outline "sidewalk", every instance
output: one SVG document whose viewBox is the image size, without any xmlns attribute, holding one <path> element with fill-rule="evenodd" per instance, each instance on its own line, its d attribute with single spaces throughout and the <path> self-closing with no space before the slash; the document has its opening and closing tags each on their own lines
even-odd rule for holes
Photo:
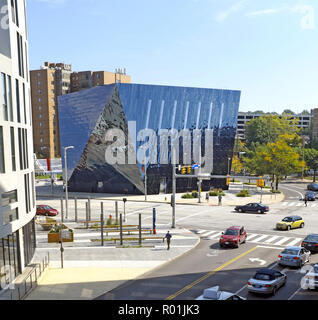
<svg viewBox="0 0 318 320">
<path fill-rule="evenodd" d="M 261 190 L 255 186 L 251 185 L 244 185 L 244 189 L 250 190 L 251 196 L 249 197 L 236 197 L 236 194 L 243 189 L 243 185 L 240 183 L 231 183 L 229 191 L 222 191 L 226 194 L 222 198 L 222 205 L 234 206 L 244 204 L 251 202 L 260 202 L 261 196 Z M 106 200 L 121 201 L 124 197 L 128 201 L 141 202 L 145 202 L 145 195 L 124 195 L 112 194 L 96 193 L 68 192 L 70 199 L 76 197 L 79 199 L 85 199 L 90 198 L 100 200 Z M 37 197 L 52 198 L 58 198 L 65 197 L 65 193 L 64 193 L 61 185 L 54 186 L 54 192 L 52 195 L 50 183 L 42 181 L 37 183 L 36 189 Z M 176 193 L 176 204 L 189 205 L 214 206 L 218 206 L 218 197 L 214 196 L 215 197 L 210 196 L 208 203 L 205 198 L 207 191 L 202 191 L 201 198 L 201 203 L 198 203 L 198 198 L 188 199 L 183 199 L 181 196 L 186 193 Z M 267 205 L 283 201 L 284 199 L 284 194 L 272 194 L 269 189 L 262 189 L 262 202 Z M 147 195 L 147 202 L 158 203 L 165 203 L 169 204 L 171 200 L 171 194 L 160 194 L 156 195 Z"/>
<path fill-rule="evenodd" d="M 148 241 L 144 241 L 142 247 L 138 247 L 136 243 L 123 243 L 129 247 L 117 247 L 113 244 L 111 244 L 101 247 L 99 243 L 89 247 L 84 247 L 79 244 L 69 243 L 64 243 L 64 269 L 61 268 L 61 262 L 60 247 L 57 243 L 52 246 L 45 246 L 41 245 L 36 251 L 33 262 L 40 260 L 48 251 L 50 255 L 50 265 L 38 285 L 28 297 L 26 300 L 90 300 L 112 290 L 126 281 L 137 278 L 146 273 L 176 258 L 192 249 L 199 244 L 200 239 L 191 232 L 184 229 L 175 229 L 170 231 L 173 235 L 171 243 L 171 248 L 168 252 L 166 244 L 161 241 L 167 230 L 159 230 L 157 233 L 160 240 Z"/>
</svg>

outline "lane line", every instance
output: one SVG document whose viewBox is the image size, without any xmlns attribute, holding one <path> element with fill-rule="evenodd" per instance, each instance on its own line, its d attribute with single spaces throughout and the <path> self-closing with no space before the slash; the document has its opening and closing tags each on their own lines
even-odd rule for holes
<svg viewBox="0 0 318 320">
<path fill-rule="evenodd" d="M 293 299 L 293 297 L 303 288 L 299 287 L 288 299 L 289 300 Z"/>
<path fill-rule="evenodd" d="M 249 250 L 243 253 L 236 257 L 225 263 L 219 267 L 210 272 L 191 283 L 180 290 L 174 294 L 171 295 L 164 299 L 167 300 L 171 300 L 175 298 L 179 295 L 188 290 L 197 284 L 201 282 L 215 274 L 217 272 L 223 269 L 227 266 L 238 260 L 256 249 L 257 249 L 257 245 Z"/>
</svg>

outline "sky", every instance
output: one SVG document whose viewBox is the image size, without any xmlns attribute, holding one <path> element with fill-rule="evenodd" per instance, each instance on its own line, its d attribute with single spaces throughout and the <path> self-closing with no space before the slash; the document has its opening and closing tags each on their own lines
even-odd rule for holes
<svg viewBox="0 0 318 320">
<path fill-rule="evenodd" d="M 39 69 L 45 61 L 71 63 L 74 71 L 113 71 L 117 68 L 125 68 L 133 83 L 241 90 L 240 111 L 248 111 L 281 112 L 287 108 L 297 112 L 318 107 L 318 0 L 312 0 L 137 0 L 27 0 L 27 9 L 30 70 Z"/>
</svg>

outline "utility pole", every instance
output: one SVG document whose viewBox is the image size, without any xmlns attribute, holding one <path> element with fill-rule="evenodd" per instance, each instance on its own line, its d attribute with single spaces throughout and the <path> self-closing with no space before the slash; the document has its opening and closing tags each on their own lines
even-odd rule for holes
<svg viewBox="0 0 318 320">
<path fill-rule="evenodd" d="M 172 205 L 172 228 L 175 228 L 176 226 L 175 216 L 176 214 L 176 203 L 175 199 L 176 195 L 176 174 L 175 172 L 176 168 L 174 164 L 172 162 Z"/>
</svg>

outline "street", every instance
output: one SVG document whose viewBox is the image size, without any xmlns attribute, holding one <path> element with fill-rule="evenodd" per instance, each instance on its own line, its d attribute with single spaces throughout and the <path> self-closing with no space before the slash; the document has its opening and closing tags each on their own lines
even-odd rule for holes
<svg viewBox="0 0 318 320">
<path fill-rule="evenodd" d="M 230 207 L 219 207 L 177 206 L 176 215 L 176 223 L 178 227 L 183 227 L 200 236 L 201 240 L 199 245 L 184 255 L 165 265 L 150 272 L 136 280 L 127 282 L 102 296 L 97 299 L 113 299 L 120 300 L 143 299 L 192 300 L 201 295 L 204 289 L 214 286 L 219 284 L 221 290 L 232 292 L 250 300 L 256 299 L 283 300 L 317 300 L 318 292 L 301 289 L 301 279 L 304 275 L 301 269 L 291 268 L 284 268 L 277 265 L 277 256 L 286 245 L 299 245 L 304 237 L 310 233 L 317 233 L 318 209 L 315 202 L 310 203 L 305 207 L 303 201 L 299 200 L 306 191 L 306 184 L 296 184 L 288 183 L 279 185 L 286 196 L 284 201 L 270 206 L 270 211 L 266 214 L 237 213 Z M 248 293 L 246 286 L 248 279 L 261 267 L 267 267 L 282 270 L 287 273 L 287 282 L 285 286 L 279 289 L 275 296 L 264 296 Z M 245 226 L 248 235 L 246 243 L 237 248 L 220 248 L 218 242 L 221 232 L 231 225 Z M 306 226 L 302 229 L 293 229 L 289 231 L 277 231 L 274 224 L 286 216 L 296 214 L 302 216 Z M 171 226 L 171 208 L 167 205 L 158 205 L 157 210 L 157 225 L 162 228 Z M 152 213 L 150 209 L 146 208 L 141 211 L 143 224 L 152 224 Z M 137 215 L 128 213 L 128 221 L 132 223 L 136 222 Z M 312 254 L 310 264 L 318 263 L 318 254 Z M 172 248 L 174 238 L 171 242 Z M 170 230 L 173 236 L 173 229 Z"/>
</svg>

